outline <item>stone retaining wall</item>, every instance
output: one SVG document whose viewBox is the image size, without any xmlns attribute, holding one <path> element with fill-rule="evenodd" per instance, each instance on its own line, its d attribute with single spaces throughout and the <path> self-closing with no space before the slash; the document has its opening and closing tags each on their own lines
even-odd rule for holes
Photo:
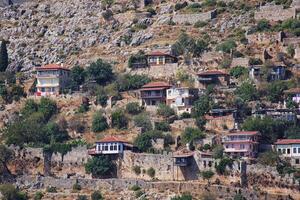
<svg viewBox="0 0 300 200">
<path fill-rule="evenodd" d="M 282 5 L 269 5 L 265 6 L 261 6 L 259 11 L 256 11 L 254 16 L 255 20 L 259 20 L 266 19 L 270 21 L 283 21 L 291 18 L 295 18 L 296 16 L 296 10 L 297 9 L 293 8 L 284 9 Z"/>
<path fill-rule="evenodd" d="M 168 64 L 155 66 L 152 66 L 144 68 L 140 68 L 132 70 L 129 72 L 132 74 L 146 75 L 153 78 L 170 78 L 175 76 L 178 68 L 178 64 L 176 63 L 172 63 Z"/>
<path fill-rule="evenodd" d="M 212 19 L 216 17 L 217 13 L 216 10 L 212 10 L 204 13 L 194 14 L 175 14 L 172 19 L 175 23 L 180 24 L 188 23 L 190 24 L 194 24 L 199 21 L 207 21 Z"/>
</svg>

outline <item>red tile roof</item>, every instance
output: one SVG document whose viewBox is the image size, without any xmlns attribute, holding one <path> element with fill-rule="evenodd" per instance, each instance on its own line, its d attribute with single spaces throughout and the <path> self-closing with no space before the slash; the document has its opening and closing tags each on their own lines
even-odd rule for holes
<svg viewBox="0 0 300 200">
<path fill-rule="evenodd" d="M 118 138 L 114 136 L 110 136 L 106 137 L 102 139 L 99 141 L 97 142 L 103 142 L 101 143 L 106 142 L 117 142 L 126 143 L 130 143 L 128 141 Z"/>
<path fill-rule="evenodd" d="M 221 71 L 215 70 L 211 70 L 209 71 L 201 72 L 196 75 L 198 75 L 202 76 L 209 75 L 223 75 L 227 76 L 230 75 L 226 73 Z"/>
<path fill-rule="evenodd" d="M 278 145 L 283 144 L 300 144 L 300 139 L 280 139 L 276 141 L 275 144 L 280 144 Z"/>
<path fill-rule="evenodd" d="M 60 70 L 58 69 L 63 70 L 68 70 L 68 71 L 70 70 L 58 64 L 48 64 L 40 67 L 36 67 L 36 70 Z"/>
<path fill-rule="evenodd" d="M 170 54 L 159 51 L 154 51 L 149 53 L 148 52 L 147 56 L 168 56 L 175 57 L 171 55 Z"/>
<path fill-rule="evenodd" d="M 299 94 L 300 92 L 300 88 L 292 88 L 288 90 L 283 91 L 285 92 L 283 93 L 290 94 Z"/>
<path fill-rule="evenodd" d="M 171 85 L 165 82 L 151 82 L 147 84 L 141 87 L 144 88 L 154 88 L 158 87 L 165 88 L 170 88 L 171 86 Z"/>
<path fill-rule="evenodd" d="M 240 131 L 236 132 L 227 134 L 228 135 L 257 135 L 260 133 L 257 131 Z"/>
</svg>

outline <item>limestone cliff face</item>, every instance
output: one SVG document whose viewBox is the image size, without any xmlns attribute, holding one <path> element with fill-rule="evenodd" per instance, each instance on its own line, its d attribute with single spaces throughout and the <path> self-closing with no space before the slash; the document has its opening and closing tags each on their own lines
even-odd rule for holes
<svg viewBox="0 0 300 200">
<path fill-rule="evenodd" d="M 14 4 L 20 4 L 29 0 L 0 0 L 0 7 L 3 7 Z"/>
</svg>

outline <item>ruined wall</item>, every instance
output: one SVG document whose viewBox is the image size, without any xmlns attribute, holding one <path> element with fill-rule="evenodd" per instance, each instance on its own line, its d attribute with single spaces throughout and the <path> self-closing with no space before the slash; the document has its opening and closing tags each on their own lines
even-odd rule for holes
<svg viewBox="0 0 300 200">
<path fill-rule="evenodd" d="M 62 189 L 72 189 L 73 185 L 77 182 L 83 189 L 102 190 L 108 190 L 115 191 L 126 190 L 134 185 L 138 185 L 145 190 L 149 190 L 153 189 L 160 193 L 168 192 L 177 194 L 187 192 L 191 193 L 195 199 L 200 199 L 201 195 L 205 192 L 209 191 L 210 193 L 214 194 L 220 199 L 231 199 L 235 194 L 239 192 L 247 199 L 255 200 L 262 199 L 277 199 L 286 200 L 290 199 L 288 195 L 283 195 L 269 194 L 245 188 L 232 187 L 220 185 L 212 185 L 208 186 L 206 183 L 194 182 L 177 182 L 171 181 L 157 182 L 148 182 L 140 180 L 124 179 L 61 179 L 63 178 L 58 179 L 51 177 L 38 177 L 24 176 L 18 178 L 16 185 L 21 188 L 32 189 L 42 189 L 51 186 Z"/>
<path fill-rule="evenodd" d="M 231 67 L 240 66 L 248 67 L 249 65 L 249 58 L 233 58 L 231 63 Z"/>
<path fill-rule="evenodd" d="M 170 78 L 175 76 L 178 68 L 178 64 L 176 63 L 162 65 L 156 66 L 152 66 L 145 68 L 140 68 L 132 70 L 129 72 L 132 74 L 146 75 L 152 78 Z"/>
<path fill-rule="evenodd" d="M 235 121 L 232 114 L 229 114 L 231 115 L 217 117 L 205 116 L 207 120 L 207 122 L 205 126 L 207 130 L 219 130 L 229 129 L 233 129 L 235 125 Z"/>
<path fill-rule="evenodd" d="M 259 11 L 256 11 L 254 17 L 257 21 L 262 19 L 266 19 L 270 21 L 283 21 L 291 18 L 295 18 L 296 16 L 296 12 L 295 8 L 292 8 L 284 9 L 282 5 L 265 5 L 267 6 L 262 6 Z"/>
<path fill-rule="evenodd" d="M 196 120 L 194 119 L 183 119 L 181 120 L 175 120 L 171 125 L 170 123 L 171 131 L 174 132 L 181 132 L 185 130 L 185 128 L 190 127 L 194 127 L 195 129 L 196 125 Z"/>
<path fill-rule="evenodd" d="M 300 38 L 298 37 L 293 37 L 289 38 L 283 38 L 283 45 L 286 46 L 292 45 L 296 47 L 299 46 L 300 42 Z"/>
<path fill-rule="evenodd" d="M 175 23 L 180 24 L 188 23 L 190 24 L 194 24 L 199 21 L 207 21 L 212 19 L 215 18 L 217 13 L 216 10 L 212 10 L 214 11 L 203 12 L 205 13 L 191 14 L 175 14 L 172 19 Z"/>
<path fill-rule="evenodd" d="M 282 32 L 278 33 L 262 33 L 246 34 L 246 37 L 249 43 L 252 44 L 268 44 L 276 42 L 278 42 L 282 41 Z"/>
</svg>

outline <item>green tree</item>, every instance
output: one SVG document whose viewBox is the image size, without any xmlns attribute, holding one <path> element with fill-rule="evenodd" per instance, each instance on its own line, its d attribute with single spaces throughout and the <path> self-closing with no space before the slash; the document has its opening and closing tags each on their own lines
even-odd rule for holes
<svg viewBox="0 0 300 200">
<path fill-rule="evenodd" d="M 292 139 L 300 139 L 300 133 L 299 135 L 300 131 L 300 127 L 296 125 L 292 125 L 294 126 L 291 126 L 284 132 L 285 138 Z"/>
<path fill-rule="evenodd" d="M 155 169 L 151 167 L 148 169 L 147 170 L 147 175 L 151 177 L 152 178 L 156 177 L 155 176 Z"/>
<path fill-rule="evenodd" d="M 119 91 L 125 91 L 137 89 L 141 88 L 144 85 L 150 82 L 150 78 L 144 75 L 136 75 L 126 74 L 124 75 L 119 75 L 117 79 L 117 86 Z"/>
<path fill-rule="evenodd" d="M 38 111 L 42 113 L 44 116 L 46 120 L 49 120 L 55 113 L 56 115 L 57 110 L 57 106 L 55 101 L 51 100 L 52 99 L 42 97 L 40 103 L 38 107 Z"/>
<path fill-rule="evenodd" d="M 242 99 L 242 100 L 246 102 L 248 101 L 252 101 L 257 99 L 259 95 L 258 96 L 258 92 L 254 85 L 248 82 L 243 82 L 240 87 L 238 87 L 236 91 L 235 90 L 236 95 Z"/>
<path fill-rule="evenodd" d="M 216 47 L 216 50 L 219 51 L 223 51 L 225 53 L 229 53 L 236 48 L 236 45 L 235 40 L 234 42 L 231 38 L 230 40 L 228 40 L 222 43 Z"/>
<path fill-rule="evenodd" d="M 192 195 L 188 194 L 183 194 L 180 196 L 176 196 L 171 198 L 171 200 L 192 200 L 193 199 Z"/>
<path fill-rule="evenodd" d="M 85 165 L 85 167 L 86 173 L 91 174 L 95 178 L 104 178 L 111 177 L 113 174 L 116 167 L 115 163 L 108 157 L 104 155 L 96 157 L 94 157 L 88 160 L 88 161 Z"/>
<path fill-rule="evenodd" d="M 12 185 L 10 184 L 2 184 L 4 185 L 0 185 L 0 193 L 3 195 L 2 200 L 26 200 L 28 199 L 26 194 L 22 192 L 21 192 Z"/>
<path fill-rule="evenodd" d="M 111 82 L 114 76 L 114 74 L 112 70 L 112 66 L 108 63 L 100 59 L 99 59 L 95 62 L 91 63 L 89 67 L 86 70 L 88 79 L 95 80 L 98 84 L 103 85 L 108 84 L 106 83 Z"/>
<path fill-rule="evenodd" d="M 72 89 L 78 90 L 80 85 L 82 85 L 84 83 L 85 79 L 85 74 L 86 76 L 85 70 L 81 67 L 77 65 L 71 69 L 70 74 L 70 78 L 71 82 L 70 84 Z"/>
<path fill-rule="evenodd" d="M 210 179 L 214 176 L 214 172 L 210 170 L 206 171 L 202 171 L 201 173 L 201 176 L 202 178 L 207 180 L 209 185 L 210 183 Z"/>
<path fill-rule="evenodd" d="M 94 191 L 91 195 L 91 200 L 104 200 L 104 198 L 101 193 L 100 191 Z"/>
<path fill-rule="evenodd" d="M 273 151 L 267 151 L 265 152 L 264 152 L 260 154 L 259 155 L 258 160 L 257 160 L 259 164 L 265 165 L 266 166 L 276 166 L 279 161 L 280 160 L 279 155 L 277 152 Z"/>
<path fill-rule="evenodd" d="M 50 137 L 50 142 L 53 143 L 59 142 L 63 142 L 69 139 L 69 137 L 68 133 L 65 129 L 61 129 L 58 125 L 58 124 L 53 122 L 49 122 L 45 127 L 45 132 L 49 139 Z"/>
<path fill-rule="evenodd" d="M 231 166 L 233 162 L 230 158 L 225 158 L 227 157 L 223 158 L 222 158 L 219 163 L 216 163 L 215 168 L 217 173 L 223 175 L 224 175 L 226 171 L 226 167 L 229 166 Z"/>
<path fill-rule="evenodd" d="M 163 121 L 164 122 L 156 122 L 155 125 L 155 129 L 157 130 L 166 132 L 171 130 L 171 128 L 169 124 L 167 122 Z"/>
<path fill-rule="evenodd" d="M 246 200 L 246 199 L 242 194 L 238 193 L 237 195 L 236 193 L 233 199 L 234 200 Z"/>
<path fill-rule="evenodd" d="M 267 96 L 268 100 L 274 103 L 278 103 L 279 101 L 283 101 L 283 94 L 284 90 L 287 90 L 288 88 L 286 83 L 282 81 L 274 81 L 276 82 L 269 83 L 267 89 Z"/>
<path fill-rule="evenodd" d="M 3 40 L 1 41 L 0 52 L 0 72 L 4 72 L 7 69 L 8 65 L 8 60 L 7 45 L 6 47 L 7 42 Z"/>
<path fill-rule="evenodd" d="M 42 192 L 38 191 L 37 191 L 34 196 L 34 200 L 42 200 L 42 199 L 44 195 Z"/>
<path fill-rule="evenodd" d="M 199 129 L 195 128 L 187 127 L 181 135 L 181 140 L 182 138 L 183 143 L 185 143 L 185 144 L 193 142 L 196 139 L 201 139 L 205 138 L 205 134 Z"/>
<path fill-rule="evenodd" d="M 14 156 L 13 151 L 9 149 L 5 146 L 1 144 L 0 145 L 0 182 L 1 180 L 1 176 L 7 173 L 10 173 L 8 169 L 7 164 Z"/>
<path fill-rule="evenodd" d="M 213 150 L 213 158 L 218 159 L 219 159 L 223 158 L 224 150 L 223 146 L 222 145 L 218 145 L 214 147 Z"/>
<path fill-rule="evenodd" d="M 107 104 L 108 96 L 106 94 L 102 93 L 101 93 L 97 95 L 96 99 L 97 103 L 98 103 L 103 107 L 105 107 Z"/>
<path fill-rule="evenodd" d="M 268 31 L 270 29 L 271 25 L 270 25 L 268 20 L 264 19 L 263 19 L 258 22 L 256 27 L 257 31 L 261 32 L 266 31 Z"/>
<path fill-rule="evenodd" d="M 28 99 L 27 101 L 26 99 L 25 105 L 22 109 L 21 111 L 22 115 L 27 116 L 31 115 L 33 113 L 38 111 L 38 105 L 34 100 L 30 99 Z"/>
<path fill-rule="evenodd" d="M 238 78 L 244 75 L 247 75 L 248 73 L 248 69 L 242 66 L 236 66 L 230 69 L 230 75 L 236 78 Z"/>
<path fill-rule="evenodd" d="M 123 110 L 119 109 L 115 111 L 112 114 L 112 126 L 117 128 L 120 129 L 126 129 L 128 124 L 128 120 Z"/>
<path fill-rule="evenodd" d="M 152 140 L 155 140 L 159 138 L 165 138 L 161 131 L 153 130 L 154 131 L 149 131 L 142 134 L 140 134 L 136 137 L 134 141 L 134 145 L 140 150 L 143 152 L 148 152 L 152 147 Z"/>
<path fill-rule="evenodd" d="M 135 126 L 140 127 L 144 130 L 142 131 L 149 131 L 153 129 L 152 124 L 150 118 L 150 116 L 149 115 L 145 113 L 142 113 L 134 117 L 134 120 Z"/>
<path fill-rule="evenodd" d="M 105 130 L 109 128 L 106 118 L 104 117 L 102 113 L 98 112 L 96 112 L 93 117 L 92 126 L 92 131 L 95 132 L 100 132 Z"/>
<path fill-rule="evenodd" d="M 209 96 L 205 95 L 203 96 L 201 96 L 198 100 L 194 102 L 194 106 L 192 112 L 193 116 L 196 117 L 201 117 L 205 115 L 211 108 L 211 104 L 210 103 L 211 101 Z"/>
</svg>

